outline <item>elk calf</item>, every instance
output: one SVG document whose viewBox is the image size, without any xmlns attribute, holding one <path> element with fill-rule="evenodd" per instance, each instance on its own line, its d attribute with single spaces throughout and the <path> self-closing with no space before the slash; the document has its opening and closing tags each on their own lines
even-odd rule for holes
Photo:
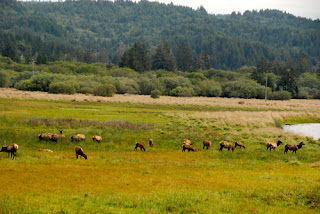
<svg viewBox="0 0 320 214">
<path fill-rule="evenodd" d="M 87 155 L 85 154 L 84 153 L 82 148 L 78 146 L 75 148 L 76 156 L 77 160 L 79 155 L 85 158 L 86 159 L 87 159 Z"/>
</svg>

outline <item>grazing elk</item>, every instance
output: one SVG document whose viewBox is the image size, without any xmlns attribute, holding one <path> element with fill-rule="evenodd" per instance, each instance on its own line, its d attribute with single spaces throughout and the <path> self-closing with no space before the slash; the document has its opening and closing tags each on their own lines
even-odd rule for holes
<svg viewBox="0 0 320 214">
<path fill-rule="evenodd" d="M 273 142 L 268 142 L 267 145 L 267 151 L 269 148 L 271 153 L 271 149 L 275 150 L 278 146 L 282 144 L 282 140 L 281 142 L 279 139 L 277 143 Z"/>
<path fill-rule="evenodd" d="M 143 144 L 139 142 L 138 141 L 135 145 L 135 149 L 133 150 L 137 150 L 138 146 L 142 152 L 143 149 L 145 152 L 145 148 Z"/>
<path fill-rule="evenodd" d="M 84 134 L 78 134 L 76 135 L 72 135 L 71 138 L 72 143 L 74 140 L 77 141 L 85 140 L 86 138 Z"/>
<path fill-rule="evenodd" d="M 42 140 L 47 141 L 51 140 L 51 138 L 53 134 L 51 133 L 42 133 L 38 135 L 39 140 L 41 141 Z"/>
<path fill-rule="evenodd" d="M 203 142 L 203 149 L 206 147 L 208 150 L 210 148 L 212 144 L 211 141 L 205 140 Z"/>
<path fill-rule="evenodd" d="M 192 151 L 196 151 L 192 148 L 192 146 L 188 144 L 183 144 L 183 147 L 182 152 L 186 152 L 185 151 L 187 148 L 188 152 Z"/>
<path fill-rule="evenodd" d="M 2 146 L 2 148 L 0 152 L 7 152 L 9 156 L 10 153 L 11 155 L 11 157 L 13 160 L 16 155 L 18 149 L 18 145 L 16 144 L 10 144 L 7 146 Z"/>
<path fill-rule="evenodd" d="M 184 139 L 183 145 L 193 145 L 193 144 L 190 140 L 186 139 Z"/>
<path fill-rule="evenodd" d="M 97 135 L 93 136 L 92 137 L 93 141 L 100 142 L 102 142 L 102 137 Z"/>
<path fill-rule="evenodd" d="M 64 131 L 60 130 L 59 129 L 60 134 L 52 134 L 50 140 L 56 142 L 58 142 L 59 139 L 64 139 L 65 137 L 65 136 L 62 132 Z"/>
<path fill-rule="evenodd" d="M 236 141 L 235 144 L 235 149 L 238 145 L 238 147 L 246 149 L 244 148 L 246 148 L 244 144 L 242 142 Z"/>
<path fill-rule="evenodd" d="M 153 139 L 150 139 L 149 142 L 149 146 L 152 147 L 153 147 L 154 143 L 153 145 Z"/>
<path fill-rule="evenodd" d="M 38 151 L 41 152 L 48 152 L 53 153 L 53 151 L 49 149 L 43 149 L 40 147 L 38 147 Z"/>
<path fill-rule="evenodd" d="M 220 143 L 220 147 L 219 151 L 222 151 L 223 147 L 224 148 L 228 149 L 229 152 L 231 148 L 233 153 L 234 149 L 234 146 L 232 145 L 233 144 L 227 141 L 223 141 L 221 142 Z"/>
<path fill-rule="evenodd" d="M 84 153 L 82 148 L 78 146 L 75 148 L 76 156 L 77 160 L 79 155 L 85 158 L 86 159 L 87 159 L 87 155 L 85 154 Z"/>
<path fill-rule="evenodd" d="M 287 153 L 288 150 L 292 150 L 293 151 L 292 154 L 295 153 L 296 155 L 296 151 L 302 148 L 303 145 L 306 145 L 302 142 L 299 143 L 301 144 L 295 145 L 291 144 L 287 144 L 285 145 L 285 149 L 284 153 Z"/>
</svg>

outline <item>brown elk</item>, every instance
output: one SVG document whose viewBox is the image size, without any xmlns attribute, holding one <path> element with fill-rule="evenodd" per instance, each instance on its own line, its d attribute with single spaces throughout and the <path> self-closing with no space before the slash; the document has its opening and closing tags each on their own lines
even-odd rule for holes
<svg viewBox="0 0 320 214">
<path fill-rule="evenodd" d="M 102 137 L 97 135 L 93 136 L 92 137 L 93 141 L 100 142 L 102 142 Z"/>
<path fill-rule="evenodd" d="M 142 143 L 138 142 L 134 145 L 136 145 L 134 150 L 137 150 L 138 146 L 142 152 L 143 149 L 145 152 L 145 147 Z"/>
<path fill-rule="evenodd" d="M 271 149 L 275 150 L 278 146 L 282 144 L 282 140 L 281 142 L 279 139 L 277 143 L 273 142 L 268 142 L 267 145 L 267 151 L 269 148 L 271 153 Z"/>
<path fill-rule="evenodd" d="M 85 140 L 86 138 L 84 134 L 78 134 L 76 135 L 72 135 L 71 138 L 72 143 L 74 140 L 77 141 Z"/>
<path fill-rule="evenodd" d="M 211 141 L 205 140 L 203 142 L 203 149 L 206 147 L 208 150 L 210 148 L 212 144 Z"/>
<path fill-rule="evenodd" d="M 84 153 L 82 148 L 78 146 L 75 148 L 76 156 L 77 160 L 79 155 L 85 158 L 86 159 L 87 159 L 87 155 L 85 154 Z"/>
<path fill-rule="evenodd" d="M 246 148 L 244 144 L 242 142 L 236 141 L 235 144 L 235 149 L 238 145 L 238 147 L 246 149 L 244 148 Z"/>
<path fill-rule="evenodd" d="M 38 147 L 38 151 L 43 152 L 48 152 L 53 153 L 53 151 L 49 149 L 43 149 L 40 147 Z"/>
<path fill-rule="evenodd" d="M 150 139 L 149 142 L 149 146 L 152 147 L 153 147 L 154 143 L 153 145 L 153 139 Z"/>
<path fill-rule="evenodd" d="M 16 155 L 18 149 L 18 145 L 16 144 L 10 144 L 7 146 L 2 146 L 2 148 L 0 152 L 7 152 L 9 156 L 10 153 L 11 155 L 11 157 L 13 160 Z"/>
<path fill-rule="evenodd" d="M 233 144 L 227 141 L 223 141 L 221 142 L 220 143 L 220 147 L 219 151 L 222 151 L 223 147 L 224 148 L 228 149 L 229 152 L 231 148 L 233 153 L 234 149 L 234 146 L 232 145 Z"/>
<path fill-rule="evenodd" d="M 193 151 L 195 151 L 191 145 L 187 144 L 183 144 L 183 147 L 182 152 L 185 152 L 185 150 L 188 150 L 188 152 Z"/>
<path fill-rule="evenodd" d="M 301 144 L 295 145 L 291 144 L 287 144 L 285 145 L 285 149 L 284 153 L 287 153 L 288 150 L 292 150 L 293 151 L 292 154 L 295 153 L 296 155 L 296 151 L 302 148 L 303 145 L 306 145 L 302 142 L 299 143 Z"/>
</svg>

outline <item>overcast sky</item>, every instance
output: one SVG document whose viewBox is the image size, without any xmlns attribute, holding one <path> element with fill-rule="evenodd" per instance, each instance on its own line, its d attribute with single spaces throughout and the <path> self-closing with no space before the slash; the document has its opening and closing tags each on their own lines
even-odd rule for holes
<svg viewBox="0 0 320 214">
<path fill-rule="evenodd" d="M 298 16 L 315 19 L 320 19 L 320 0 L 148 0 L 153 1 L 162 2 L 167 4 L 173 2 L 173 4 L 178 5 L 188 6 L 197 9 L 201 5 L 206 9 L 208 13 L 217 14 L 230 14 L 234 11 L 238 12 L 243 12 L 247 10 L 273 9 L 277 9 L 283 11 L 285 11 L 296 16 Z"/>
<path fill-rule="evenodd" d="M 237 12 L 243 12 L 247 10 L 251 10 L 270 9 L 276 9 L 287 12 L 294 15 L 314 19 L 320 19 L 320 0 L 147 0 L 150 1 L 155 1 L 170 4 L 171 2 L 175 5 L 179 5 L 191 7 L 195 9 L 202 5 L 206 9 L 208 13 L 215 14 L 230 14 L 234 11 Z M 54 2 L 60 0 L 40 0 L 43 1 L 50 1 Z M 140 0 L 132 0 L 137 2 Z M 29 0 L 21 0 L 24 1 L 31 1 Z"/>
</svg>

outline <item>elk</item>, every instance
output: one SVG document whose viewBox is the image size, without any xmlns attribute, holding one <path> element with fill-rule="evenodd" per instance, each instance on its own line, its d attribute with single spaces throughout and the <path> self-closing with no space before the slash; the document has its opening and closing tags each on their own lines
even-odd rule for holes
<svg viewBox="0 0 320 214">
<path fill-rule="evenodd" d="M 71 138 L 72 143 L 74 140 L 77 141 L 85 140 L 85 138 L 86 138 L 84 134 L 79 134 L 75 135 L 72 135 Z"/>
<path fill-rule="evenodd" d="M 48 152 L 53 153 L 53 151 L 49 149 L 43 149 L 40 147 L 38 147 L 38 151 L 43 152 Z"/>
<path fill-rule="evenodd" d="M 153 139 L 150 139 L 149 142 L 149 146 L 152 147 L 153 147 L 154 143 L 153 145 Z"/>
<path fill-rule="evenodd" d="M 210 148 L 212 144 L 211 141 L 205 140 L 203 142 L 203 149 L 206 147 L 208 150 Z"/>
<path fill-rule="evenodd" d="M 236 141 L 235 144 L 235 149 L 238 145 L 238 147 L 246 149 L 244 148 L 246 148 L 244 144 L 242 142 Z"/>
<path fill-rule="evenodd" d="M 82 148 L 78 146 L 75 148 L 76 156 L 77 160 L 79 155 L 85 158 L 86 159 L 87 159 L 87 155 L 85 154 L 84 153 Z"/>
<path fill-rule="evenodd" d="M 191 145 L 187 144 L 183 144 L 183 147 L 182 152 L 186 152 L 185 151 L 187 148 L 188 152 L 193 151 L 195 151 Z"/>
<path fill-rule="evenodd" d="M 18 149 L 18 145 L 16 144 L 10 144 L 7 146 L 2 146 L 2 148 L 0 152 L 7 152 L 9 156 L 10 152 L 11 153 L 11 157 L 13 160 L 16 155 Z"/>
<path fill-rule="evenodd" d="M 267 145 L 267 151 L 269 148 L 271 153 L 271 149 L 275 150 L 281 143 L 282 145 L 282 141 L 278 140 L 278 142 L 277 143 L 273 142 L 268 142 Z"/>
<path fill-rule="evenodd" d="M 295 145 L 291 144 L 287 144 L 285 145 L 285 149 L 284 153 L 287 153 L 288 150 L 292 150 L 293 151 L 292 154 L 295 153 L 296 155 L 296 151 L 302 148 L 303 145 L 306 145 L 302 142 L 299 143 L 301 144 Z"/>
<path fill-rule="evenodd" d="M 97 135 L 93 136 L 92 137 L 93 141 L 100 142 L 102 142 L 102 137 Z"/>
<path fill-rule="evenodd" d="M 65 137 L 65 136 L 62 132 L 64 131 L 60 130 L 59 129 L 60 134 L 52 134 L 50 140 L 56 142 L 58 142 L 59 139 L 64 139 Z"/>
<path fill-rule="evenodd" d="M 138 146 L 142 152 L 143 149 L 145 152 L 145 148 L 143 144 L 139 142 L 138 142 L 134 145 L 136 145 L 134 150 L 137 150 Z"/>
<path fill-rule="evenodd" d="M 43 140 L 47 141 L 51 140 L 51 138 L 53 134 L 51 133 L 42 133 L 38 135 L 38 137 L 40 141 Z"/>
<path fill-rule="evenodd" d="M 227 141 L 223 141 L 221 142 L 220 143 L 220 147 L 219 151 L 222 151 L 223 147 L 224 148 L 228 149 L 229 152 L 231 148 L 233 153 L 234 149 L 234 146 L 232 145 L 233 144 Z"/>
</svg>

